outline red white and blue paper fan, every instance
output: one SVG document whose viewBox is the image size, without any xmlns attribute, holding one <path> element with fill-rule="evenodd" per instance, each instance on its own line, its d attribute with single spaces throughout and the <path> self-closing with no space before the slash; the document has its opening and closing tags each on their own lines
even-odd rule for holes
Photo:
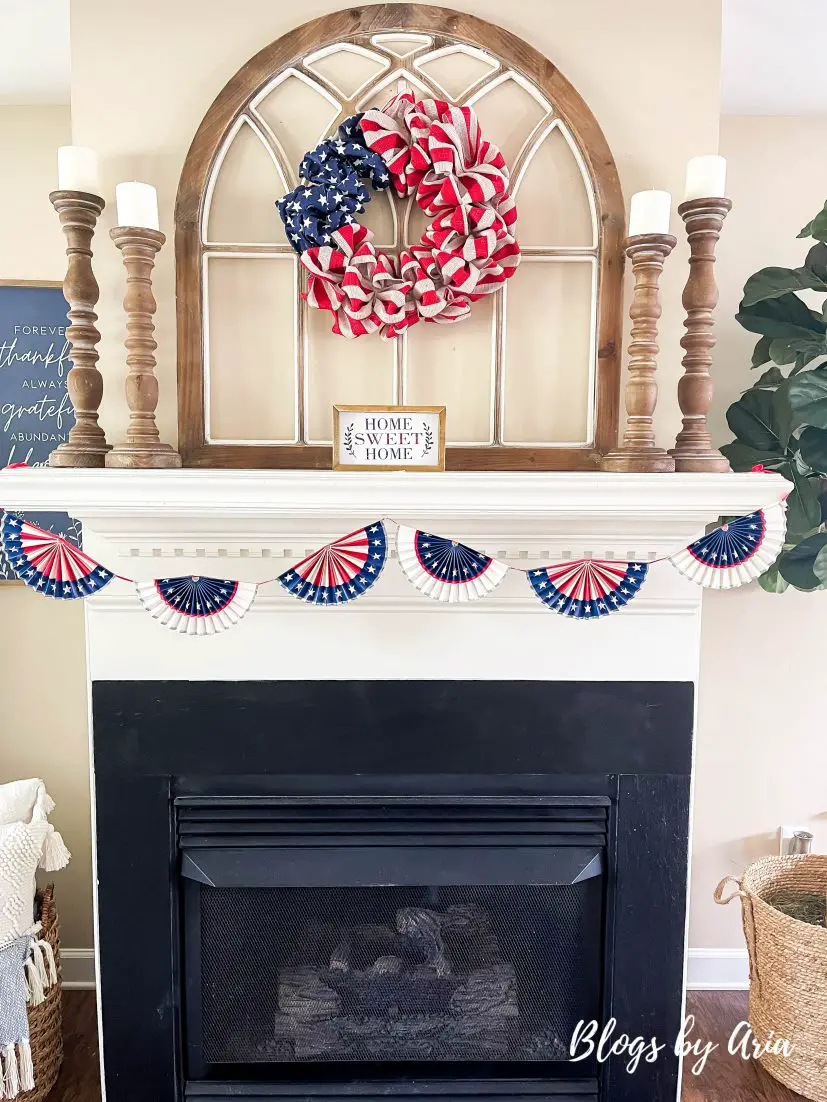
<svg viewBox="0 0 827 1102">
<path fill-rule="evenodd" d="M 636 596 L 648 572 L 648 564 L 641 562 L 621 562 L 609 560 L 581 559 L 530 570 L 527 575 L 532 589 L 548 608 L 562 615 L 583 620 L 600 618 L 620 609 Z"/>
<path fill-rule="evenodd" d="M 224 580 L 201 576 L 183 576 L 136 583 L 136 590 L 143 605 L 153 618 L 163 625 L 181 634 L 197 636 L 213 635 L 229 629 L 240 621 L 253 604 L 257 590 L 256 583 Z"/>
<path fill-rule="evenodd" d="M 506 565 L 456 541 L 401 525 L 398 529 L 397 546 L 400 565 L 406 576 L 419 591 L 435 600 L 447 603 L 468 601 L 486 596 L 498 586 L 509 570 Z"/>
<path fill-rule="evenodd" d="M 684 575 L 705 588 L 724 589 L 738 587 L 757 579 L 772 566 L 782 549 L 786 530 L 786 502 L 779 502 L 771 506 L 735 519 L 717 528 L 670 558 L 670 562 Z"/>
<path fill-rule="evenodd" d="M 57 599 L 70 599 L 83 598 L 99 591 L 113 579 L 113 574 L 61 536 L 47 531 L 16 515 L 5 512 L 2 522 L 2 535 L 3 549 L 13 573 L 28 586 L 41 593 Z"/>
<path fill-rule="evenodd" d="M 343 604 L 355 599 L 371 588 L 378 578 L 385 564 L 387 552 L 386 532 L 382 521 L 377 521 L 324 546 L 279 576 L 278 580 L 284 588 L 301 600 L 318 605 L 332 605 Z"/>
</svg>

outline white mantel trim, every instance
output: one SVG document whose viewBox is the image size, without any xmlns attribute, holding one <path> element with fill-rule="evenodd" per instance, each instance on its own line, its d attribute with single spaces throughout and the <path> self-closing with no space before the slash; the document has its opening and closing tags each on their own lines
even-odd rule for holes
<svg viewBox="0 0 827 1102">
<path fill-rule="evenodd" d="M 173 471 L 66 470 L 34 469 L 5 471 L 0 476 L 0 506 L 19 511 L 64 510 L 81 520 L 91 532 L 115 543 L 122 555 L 290 557 L 373 520 L 387 517 L 460 538 L 476 538 L 487 553 L 510 557 L 561 556 L 649 557 L 678 551 L 720 515 L 742 515 L 778 500 L 788 485 L 780 476 L 761 474 L 620 475 L 597 473 L 391 473 L 195 470 Z"/>
</svg>

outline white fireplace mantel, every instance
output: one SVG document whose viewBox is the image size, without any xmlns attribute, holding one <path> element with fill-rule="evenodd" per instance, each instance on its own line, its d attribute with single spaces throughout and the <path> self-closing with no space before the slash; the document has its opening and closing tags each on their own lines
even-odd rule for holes
<svg viewBox="0 0 827 1102">
<path fill-rule="evenodd" d="M 680 549 L 720 515 L 740 515 L 778 500 L 787 484 L 780 476 L 761 474 L 622 475 L 595 473 L 386 473 L 200 470 L 170 471 L 67 470 L 6 470 L 0 477 L 0 506 L 17 510 L 65 510 L 82 521 L 90 533 L 111 541 L 127 554 L 155 556 L 245 552 L 250 555 L 290 553 L 307 543 L 308 549 L 383 516 L 448 535 L 479 540 L 487 553 L 652 557 Z"/>
<path fill-rule="evenodd" d="M 118 574 L 138 580 L 193 573 L 261 582 L 252 610 L 238 627 L 212 639 L 188 639 L 159 626 L 145 613 L 131 584 L 118 579 L 85 603 L 90 679 L 155 679 L 472 678 L 629 680 L 696 680 L 703 591 L 665 561 L 654 563 L 639 594 L 626 608 L 598 623 L 578 624 L 552 613 L 536 599 L 521 570 L 583 555 L 652 561 L 684 547 L 719 516 L 744 514 L 777 501 L 789 485 L 779 476 L 760 474 L 677 475 L 622 475 L 593 473 L 402 473 L 215 471 L 148 472 L 30 469 L 0 473 L 0 505 L 25 512 L 65 510 L 84 523 L 84 549 Z M 394 561 L 389 563 L 375 587 L 361 599 L 338 609 L 310 607 L 289 595 L 272 579 L 327 541 L 384 517 L 462 540 L 517 567 L 486 600 L 445 606 L 416 593 Z"/>
</svg>

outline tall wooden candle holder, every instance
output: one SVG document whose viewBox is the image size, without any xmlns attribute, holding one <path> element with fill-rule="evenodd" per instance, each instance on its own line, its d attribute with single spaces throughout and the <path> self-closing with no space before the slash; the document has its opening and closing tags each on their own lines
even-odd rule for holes
<svg viewBox="0 0 827 1102">
<path fill-rule="evenodd" d="M 727 472 L 730 468 L 728 460 L 713 446 L 706 419 L 712 402 L 714 386 L 710 371 L 712 362 L 711 351 L 715 344 L 713 312 L 718 300 L 718 291 L 714 273 L 715 251 L 724 219 L 731 208 L 731 200 L 720 197 L 694 199 L 679 205 L 678 211 L 685 223 L 690 249 L 690 271 L 682 299 L 686 312 L 684 324 L 686 331 L 680 343 L 686 352 L 683 361 L 684 373 L 678 385 L 678 399 L 683 418 L 683 426 L 670 453 L 674 457 L 676 470 L 680 472 Z"/>
<path fill-rule="evenodd" d="M 657 402 L 658 391 L 656 379 L 658 321 L 661 315 L 659 283 L 665 260 L 676 245 L 676 237 L 666 234 L 642 234 L 627 238 L 624 249 L 632 264 L 635 282 L 633 298 L 629 313 L 632 321 L 628 378 L 625 390 L 626 422 L 622 444 L 602 458 L 602 470 L 621 473 L 672 472 L 675 468 L 674 461 L 666 451 L 655 444 L 653 417 Z"/>
<path fill-rule="evenodd" d="M 67 390 L 74 409 L 75 423 L 66 439 L 49 456 L 49 466 L 77 468 L 103 467 L 109 447 L 103 430 L 98 423 L 98 411 L 103 394 L 103 378 L 97 366 L 100 335 L 96 327 L 97 316 L 95 310 L 100 290 L 93 272 L 91 245 L 97 221 L 105 206 L 104 199 L 90 193 L 58 189 L 50 194 L 50 200 L 58 214 L 66 238 L 67 271 L 62 287 L 69 307 L 67 335 L 72 366 L 67 376 Z"/>
<path fill-rule="evenodd" d="M 151 279 L 155 256 L 165 242 L 165 235 L 159 231 L 141 227 L 117 226 L 110 231 L 111 238 L 121 251 L 127 274 L 127 283 L 124 305 L 127 317 L 125 341 L 128 371 L 125 387 L 130 418 L 124 443 L 116 445 L 106 457 L 106 466 L 115 468 L 164 469 L 182 467 L 181 457 L 170 445 L 161 442 L 155 417 L 158 401 L 158 383 L 155 374 L 156 361 L 153 317 L 156 308 Z"/>
</svg>

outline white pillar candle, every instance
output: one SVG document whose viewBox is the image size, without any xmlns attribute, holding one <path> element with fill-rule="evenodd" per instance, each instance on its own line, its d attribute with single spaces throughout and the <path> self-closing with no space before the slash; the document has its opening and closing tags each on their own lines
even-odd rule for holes
<svg viewBox="0 0 827 1102">
<path fill-rule="evenodd" d="M 632 196 L 629 221 L 628 233 L 630 237 L 645 234 L 669 234 L 671 207 L 671 194 L 667 191 L 649 190 L 636 193 Z"/>
<path fill-rule="evenodd" d="M 159 231 L 159 215 L 156 189 L 152 185 L 135 181 L 117 183 L 116 190 L 117 222 L 119 226 L 140 227 Z"/>
<path fill-rule="evenodd" d="M 726 159 L 717 155 L 705 155 L 692 158 L 687 164 L 684 201 L 688 201 L 701 198 L 724 197 L 726 181 Z"/>
<path fill-rule="evenodd" d="M 58 148 L 58 190 L 67 191 L 80 191 L 100 196 L 100 186 L 97 154 L 90 148 L 79 146 L 63 146 Z"/>
</svg>

